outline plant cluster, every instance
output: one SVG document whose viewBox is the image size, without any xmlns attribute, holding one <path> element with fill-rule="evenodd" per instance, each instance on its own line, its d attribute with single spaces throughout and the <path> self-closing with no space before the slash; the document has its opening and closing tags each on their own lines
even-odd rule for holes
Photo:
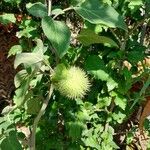
<svg viewBox="0 0 150 150">
<path fill-rule="evenodd" d="M 32 0 L 28 1 L 18 0 L 2 0 L 0 3 L 0 10 L 2 13 L 0 16 L 0 22 L 5 25 L 11 24 L 17 26 L 17 30 L 16 35 L 20 42 L 11 48 L 8 56 L 15 56 L 14 68 L 20 68 L 14 79 L 16 89 L 12 98 L 14 106 L 7 106 L 2 112 L 2 117 L 0 117 L 0 148 L 3 150 L 21 150 L 25 149 L 38 150 L 104 150 L 141 148 L 145 147 L 150 150 L 150 143 L 149 139 L 150 133 L 150 120 L 146 119 L 150 112 L 148 104 L 150 100 L 150 57 L 149 59 L 150 4 L 149 0 L 85 0 L 40 0 L 36 1 Z M 144 145 L 138 137 L 137 139 L 137 134 L 143 135 L 147 137 Z M 141 107 L 144 109 L 142 115 L 138 113 Z"/>
</svg>

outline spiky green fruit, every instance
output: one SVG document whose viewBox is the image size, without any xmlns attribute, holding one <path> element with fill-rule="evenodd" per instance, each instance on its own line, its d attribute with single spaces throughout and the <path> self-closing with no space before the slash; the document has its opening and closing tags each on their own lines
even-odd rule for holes
<svg viewBox="0 0 150 150">
<path fill-rule="evenodd" d="M 56 89 L 63 95 L 71 99 L 80 98 L 84 97 L 86 94 L 88 90 L 89 92 L 90 83 L 86 74 L 83 70 L 78 67 L 73 66 L 68 69 L 64 68 L 64 70 L 63 71 L 61 66 L 61 71 L 58 71 L 58 69 L 56 69 L 57 71 L 53 74 L 52 79 L 55 79 L 53 83 Z M 61 78 L 58 78 L 59 75 L 61 75 Z"/>
</svg>

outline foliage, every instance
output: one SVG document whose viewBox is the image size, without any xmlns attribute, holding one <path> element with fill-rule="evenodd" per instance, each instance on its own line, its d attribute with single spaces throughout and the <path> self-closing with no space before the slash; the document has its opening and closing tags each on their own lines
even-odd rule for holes
<svg viewBox="0 0 150 150">
<path fill-rule="evenodd" d="M 47 3 L 43 0 L 36 1 L 32 0 L 28 1 L 18 0 L 2 0 L 0 8 L 3 13 L 0 17 L 0 23 L 5 24 L 12 23 L 18 26 L 18 31 L 16 34 L 20 42 L 9 50 L 9 56 L 15 55 L 14 68 L 20 68 L 14 79 L 14 83 L 16 88 L 13 98 L 14 106 L 8 106 L 4 109 L 0 118 L 0 146 L 2 150 L 16 150 L 27 149 L 48 150 L 53 149 L 60 150 L 64 149 L 71 150 L 88 150 L 93 149 L 102 150 L 123 148 L 123 146 L 128 147 L 134 142 L 134 135 L 138 128 L 134 125 L 129 129 L 123 129 L 122 124 L 127 126 L 129 117 L 141 106 L 144 106 L 145 97 L 150 95 L 149 84 L 149 62 L 144 61 L 148 55 L 149 42 L 147 41 L 149 25 L 149 0 L 137 0 L 139 1 L 122 0 L 66 0 L 62 1 L 52 0 L 47 0 Z M 73 66 L 77 66 L 74 72 L 71 72 L 71 77 L 66 74 L 65 69 Z M 87 77 L 84 71 L 86 72 L 90 81 L 90 91 L 85 95 L 82 91 L 83 87 L 80 87 L 84 84 L 85 92 L 89 87 Z M 56 87 L 56 82 L 60 83 L 67 94 L 71 93 L 72 95 L 63 95 L 60 87 Z M 142 87 L 136 91 L 134 88 L 135 83 L 142 81 Z M 150 134 L 149 125 L 150 127 L 150 121 L 147 120 L 145 127 L 146 133 Z M 120 130 L 125 132 L 125 137 L 122 143 L 118 142 L 121 135 Z M 84 97 L 72 96 L 77 88 Z M 18 130 L 22 127 L 31 130 L 28 136 L 26 131 Z M 21 20 L 17 20 L 17 15 L 22 15 Z M 72 97 L 75 99 L 70 99 L 67 97 Z M 146 23 L 147 28 L 144 27 Z M 81 68 L 85 71 L 78 69 Z M 65 81 L 64 85 L 61 84 Z M 54 72 L 56 73 L 54 78 Z"/>
</svg>

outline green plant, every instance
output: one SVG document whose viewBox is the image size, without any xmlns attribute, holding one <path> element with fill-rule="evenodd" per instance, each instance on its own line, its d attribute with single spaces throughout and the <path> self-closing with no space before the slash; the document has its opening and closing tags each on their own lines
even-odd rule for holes
<svg viewBox="0 0 150 150">
<path fill-rule="evenodd" d="M 7 24 L 11 22 L 18 26 L 18 31 L 16 34 L 19 39 L 19 43 L 11 48 L 8 56 L 15 55 L 14 67 L 20 70 L 16 75 L 14 81 L 16 89 L 13 98 L 14 105 L 6 107 L 2 112 L 3 116 L 0 119 L 0 144 L 2 150 L 12 149 L 16 150 L 27 149 L 35 150 L 35 148 L 41 150 L 48 150 L 52 149 L 61 150 L 63 149 L 74 150 L 98 149 L 96 150 L 117 149 L 125 147 L 131 143 L 134 138 L 134 134 L 130 134 L 131 131 L 122 125 L 127 125 L 130 117 L 140 106 L 142 106 L 146 96 L 150 95 L 148 77 L 150 72 L 148 64 L 144 64 L 144 60 L 148 55 L 149 42 L 147 39 L 149 36 L 147 30 L 149 30 L 149 0 L 132 1 L 128 0 L 123 1 L 117 0 L 86 0 L 82 1 L 74 0 L 55 1 L 49 0 L 36 2 L 32 0 L 28 2 L 21 0 L 2 0 L 0 9 L 5 12 L 0 16 L 0 22 Z M 15 10 L 18 10 L 22 17 L 21 21 L 17 21 L 15 17 Z M 135 91 L 134 84 L 142 81 L 141 88 Z M 121 134 L 121 130 L 124 130 L 125 139 L 119 143 Z M 28 136 L 26 131 L 21 130 L 21 126 L 30 131 Z M 138 71 L 140 62 L 142 67 L 142 72 Z M 133 125 L 136 118 L 136 115 L 133 119 Z M 8 11 L 3 8 L 7 6 Z M 144 10 L 144 16 L 141 14 Z"/>
</svg>

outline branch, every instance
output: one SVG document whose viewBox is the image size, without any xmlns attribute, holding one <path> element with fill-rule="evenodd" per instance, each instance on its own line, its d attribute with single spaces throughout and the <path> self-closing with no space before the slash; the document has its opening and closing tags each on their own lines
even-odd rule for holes
<svg viewBox="0 0 150 150">
<path fill-rule="evenodd" d="M 69 7 L 65 9 L 63 9 L 63 12 L 65 12 L 73 9 L 73 7 Z M 61 14 L 57 14 L 52 18 L 54 19 L 60 15 Z"/>
<path fill-rule="evenodd" d="M 43 103 L 43 104 L 36 118 L 35 118 L 32 130 L 30 142 L 30 150 L 35 150 L 35 146 L 36 136 L 36 129 L 41 117 L 44 113 L 46 108 L 48 105 L 50 99 L 53 92 L 53 85 L 51 84 L 49 91 L 49 93 L 46 99 Z"/>
<path fill-rule="evenodd" d="M 147 1 L 145 4 L 145 10 L 144 19 L 147 19 L 143 24 L 141 32 L 140 43 L 143 44 L 144 43 L 145 33 L 146 35 L 146 30 L 149 18 L 148 20 L 147 17 L 148 19 L 149 8 L 149 4 Z"/>
<path fill-rule="evenodd" d="M 48 16 L 51 16 L 52 2 L 52 0 L 48 0 Z"/>
<path fill-rule="evenodd" d="M 115 105 L 114 101 L 115 97 L 112 97 L 112 100 L 110 106 L 109 113 L 112 113 L 115 106 Z M 109 127 L 109 122 L 106 121 L 105 128 L 104 126 L 104 131 L 107 132 Z"/>
<path fill-rule="evenodd" d="M 118 42 L 120 47 L 121 47 L 122 43 L 122 41 L 121 41 L 119 36 L 118 38 L 118 36 L 111 27 L 110 30 L 111 32 Z"/>
</svg>

